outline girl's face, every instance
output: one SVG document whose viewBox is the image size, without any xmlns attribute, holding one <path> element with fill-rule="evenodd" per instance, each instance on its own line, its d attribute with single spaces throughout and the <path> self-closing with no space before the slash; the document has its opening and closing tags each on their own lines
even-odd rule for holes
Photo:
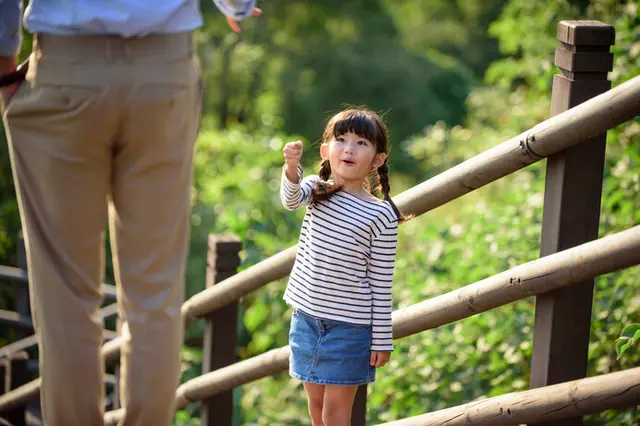
<svg viewBox="0 0 640 426">
<path fill-rule="evenodd" d="M 376 153 L 376 148 L 375 143 L 352 132 L 336 136 L 328 142 L 321 145 L 321 153 L 322 159 L 330 162 L 331 170 L 335 183 L 340 185 L 349 183 L 353 185 L 362 184 L 368 175 L 372 168 L 376 168 L 381 166 L 386 158 L 386 153 Z"/>
</svg>

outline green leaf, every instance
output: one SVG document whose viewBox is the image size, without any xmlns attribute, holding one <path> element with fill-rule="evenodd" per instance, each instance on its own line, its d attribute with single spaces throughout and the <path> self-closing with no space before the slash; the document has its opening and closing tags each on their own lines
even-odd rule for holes
<svg viewBox="0 0 640 426">
<path fill-rule="evenodd" d="M 621 337 L 625 337 L 630 339 L 632 340 L 632 344 L 640 338 L 640 324 L 636 323 L 633 323 L 628 325 L 624 328 L 622 332 Z"/>
<path fill-rule="evenodd" d="M 620 338 L 616 340 L 616 345 L 617 359 L 619 360 L 626 351 L 628 350 L 632 343 L 631 339 L 627 338 Z"/>
<path fill-rule="evenodd" d="M 247 311 L 245 315 L 245 325 L 250 332 L 253 332 L 257 330 L 258 326 L 264 322 L 268 315 L 268 308 L 265 303 L 255 302 Z"/>
</svg>

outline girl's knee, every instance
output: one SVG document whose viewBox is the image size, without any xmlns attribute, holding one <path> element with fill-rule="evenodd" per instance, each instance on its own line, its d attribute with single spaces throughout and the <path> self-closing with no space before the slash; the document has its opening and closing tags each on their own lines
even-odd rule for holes
<svg viewBox="0 0 640 426">
<path fill-rule="evenodd" d="M 322 426 L 323 407 L 323 403 L 322 399 L 314 398 L 309 397 L 308 402 L 309 411 L 313 421 L 314 426 L 319 425 L 317 426 Z"/>
<path fill-rule="evenodd" d="M 324 401 L 322 412 L 322 419 L 325 426 L 349 426 L 350 424 L 352 408 L 352 402 L 347 398 L 342 399 L 332 399 Z"/>
<path fill-rule="evenodd" d="M 325 426 L 350 426 L 353 401 L 357 390 L 357 386 L 328 386 L 325 392 L 325 396 L 323 404 L 322 418 Z"/>
<path fill-rule="evenodd" d="M 351 422 L 351 406 L 346 407 L 324 406 L 322 413 L 322 421 L 325 426 L 349 426 Z"/>
</svg>

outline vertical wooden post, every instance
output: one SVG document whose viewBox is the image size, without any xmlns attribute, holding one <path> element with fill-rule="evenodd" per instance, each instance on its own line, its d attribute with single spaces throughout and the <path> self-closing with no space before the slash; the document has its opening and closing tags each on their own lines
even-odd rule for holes
<svg viewBox="0 0 640 426">
<path fill-rule="evenodd" d="M 598 232 L 603 175 L 606 137 L 605 133 L 547 158 L 547 166 L 540 255 L 544 256 L 570 248 L 598 237 Z M 586 377 L 594 281 L 590 279 L 559 290 L 540 295 L 536 299 L 535 320 L 530 382 L 530 387 L 535 388 Z M 555 51 L 555 63 L 559 68 L 559 73 L 554 75 L 551 114 L 556 115 L 610 89 L 607 73 L 612 69 L 613 57 L 609 50 L 616 40 L 614 27 L 595 21 L 561 21 L 558 25 L 557 37 L 563 43 Z M 536 423 L 545 426 L 582 426 L 582 417 L 554 422 Z"/>
<path fill-rule="evenodd" d="M 366 426 L 366 412 L 367 390 L 367 384 L 358 386 L 358 389 L 355 398 L 352 411 L 351 426 Z"/>
<path fill-rule="evenodd" d="M 25 351 L 21 351 L 12 354 L 0 361 L 3 367 L 3 392 L 13 390 L 28 382 L 29 381 L 28 360 L 28 355 Z M 3 418 L 13 426 L 26 426 L 26 404 L 3 413 Z"/>
<path fill-rule="evenodd" d="M 205 327 L 203 345 L 203 374 L 234 363 L 236 359 L 237 313 L 237 302 L 233 302 L 219 309 L 205 319 Z M 209 235 L 207 263 L 206 286 L 209 287 L 234 275 L 240 263 L 239 253 L 242 246 L 240 240 L 234 235 Z M 203 401 L 201 412 L 201 426 L 233 426 L 233 389 Z"/>
<path fill-rule="evenodd" d="M 16 285 L 17 289 L 15 303 L 16 311 L 17 313 L 26 317 L 30 317 L 30 307 L 29 290 L 30 282 L 25 285 Z M 27 261 L 25 244 L 22 231 L 18 232 L 17 247 L 17 267 L 27 272 Z M 16 328 L 16 336 L 18 340 L 28 337 L 31 333 L 30 330 L 20 328 Z"/>
</svg>

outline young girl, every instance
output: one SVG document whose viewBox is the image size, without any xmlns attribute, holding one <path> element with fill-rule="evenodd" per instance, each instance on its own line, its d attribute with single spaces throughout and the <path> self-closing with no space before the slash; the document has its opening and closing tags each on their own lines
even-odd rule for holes
<svg viewBox="0 0 640 426">
<path fill-rule="evenodd" d="M 289 338 L 291 351 L 290 375 L 304 382 L 313 426 L 348 426 L 357 386 L 375 381 L 375 368 L 387 364 L 393 351 L 391 314 L 392 286 L 396 249 L 398 223 L 405 220 L 390 197 L 386 162 L 388 147 L 387 129 L 381 117 L 366 109 L 350 109 L 341 112 L 331 118 L 326 125 L 320 150 L 322 162 L 319 174 L 304 178 L 301 165 L 302 145 L 300 141 L 288 143 L 283 149 L 285 162 L 282 175 L 280 193 L 283 206 L 290 211 L 306 205 L 296 258 L 283 299 L 294 308 Z M 384 194 L 384 201 L 375 197 L 368 189 Z"/>
</svg>

